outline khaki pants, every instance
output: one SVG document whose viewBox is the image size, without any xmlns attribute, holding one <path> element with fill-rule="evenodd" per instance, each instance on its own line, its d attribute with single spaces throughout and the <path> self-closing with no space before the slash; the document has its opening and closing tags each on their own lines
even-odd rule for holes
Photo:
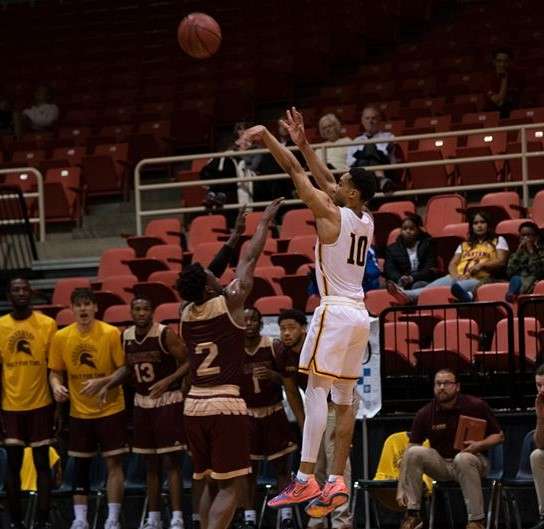
<svg viewBox="0 0 544 529">
<path fill-rule="evenodd" d="M 320 448 L 315 471 L 316 479 L 323 484 L 328 478 L 331 473 L 332 465 L 334 461 L 334 449 L 335 447 L 334 436 L 336 421 L 335 406 L 329 403 L 327 424 Z M 352 528 L 352 518 L 349 509 L 349 501 L 331 513 L 332 527 L 335 529 L 348 528 Z M 351 464 L 348 456 L 344 474 L 344 480 L 351 494 Z M 326 519 L 314 518 L 309 518 L 308 525 L 309 528 L 327 524 Z M 354 420 L 358 409 L 359 403 L 358 394 L 355 392 L 353 408 L 354 410 Z"/>
<path fill-rule="evenodd" d="M 462 452 L 456 455 L 453 460 L 444 459 L 435 449 L 418 446 L 412 446 L 407 449 L 401 463 L 401 472 L 399 482 L 399 494 L 402 492 L 406 498 L 407 509 L 414 510 L 419 510 L 424 486 L 422 479 L 424 473 L 436 480 L 445 481 L 455 481 L 459 483 L 463 494 L 468 514 L 468 521 L 479 520 L 485 517 L 483 494 L 481 483 L 481 479 L 486 476 L 489 469 L 487 459 L 480 454 L 476 455 Z"/>
<path fill-rule="evenodd" d="M 530 456 L 530 463 L 533 475 L 538 502 L 540 515 L 544 515 L 544 449 L 535 449 Z"/>
</svg>

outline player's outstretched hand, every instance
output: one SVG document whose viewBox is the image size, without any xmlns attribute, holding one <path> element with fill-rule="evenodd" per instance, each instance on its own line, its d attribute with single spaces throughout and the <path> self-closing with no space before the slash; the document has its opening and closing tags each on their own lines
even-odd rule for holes
<svg viewBox="0 0 544 529">
<path fill-rule="evenodd" d="M 288 131 L 292 140 L 299 149 L 308 143 L 308 141 L 305 132 L 303 117 L 301 113 L 293 106 L 291 109 L 286 111 L 286 120 L 279 120 Z"/>
<path fill-rule="evenodd" d="M 261 125 L 257 125 L 252 127 L 245 130 L 242 135 L 241 138 L 252 143 L 255 142 L 261 142 L 264 135 L 267 130 L 265 126 Z"/>
<path fill-rule="evenodd" d="M 247 210 L 247 206 L 243 205 L 240 209 L 237 216 L 234 227 L 234 232 L 240 235 L 245 231 L 246 224 Z"/>
<path fill-rule="evenodd" d="M 262 216 L 263 221 L 268 222 L 274 219 L 275 216 L 285 197 L 280 197 L 271 202 L 267 207 L 263 213 L 263 218 Z"/>
</svg>

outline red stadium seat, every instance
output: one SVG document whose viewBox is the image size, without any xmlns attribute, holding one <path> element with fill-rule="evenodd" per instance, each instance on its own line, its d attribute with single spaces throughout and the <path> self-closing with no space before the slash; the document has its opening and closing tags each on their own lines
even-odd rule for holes
<svg viewBox="0 0 544 529">
<path fill-rule="evenodd" d="M 75 316 L 70 308 L 64 308 L 58 312 L 55 318 L 58 328 L 61 329 L 75 322 Z"/>
<path fill-rule="evenodd" d="M 69 142 L 73 145 L 78 145 L 84 146 L 91 135 L 91 128 L 84 126 L 76 126 L 74 127 L 62 127 L 59 131 L 58 138 Z"/>
<path fill-rule="evenodd" d="M 181 270 L 183 252 L 181 246 L 178 244 L 166 244 L 150 247 L 146 255 L 147 258 L 162 260 L 167 264 L 170 269 L 180 272 Z"/>
<path fill-rule="evenodd" d="M 288 246 L 288 251 L 284 253 L 279 253 L 273 254 L 270 258 L 274 266 L 280 266 L 284 268 L 287 274 L 294 274 L 301 265 L 313 262 L 315 258 L 315 254 L 314 250 L 317 240 L 315 235 L 308 235 L 306 236 L 296 236 L 291 239 Z"/>
<path fill-rule="evenodd" d="M 125 188 L 125 178 L 120 172 L 113 158 L 108 155 L 97 155 L 93 156 L 85 156 L 82 160 L 82 170 L 83 178 L 86 188 L 86 194 L 91 197 L 96 196 L 112 196 L 121 195 Z"/>
<path fill-rule="evenodd" d="M 128 261 L 135 258 L 134 251 L 130 248 L 115 248 L 106 250 L 102 253 L 97 276 L 100 279 L 114 275 L 127 275 L 131 273 L 130 269 L 126 263 Z"/>
<path fill-rule="evenodd" d="M 71 165 L 75 166 L 80 164 L 85 153 L 85 147 L 81 146 L 73 146 L 69 147 L 59 147 L 54 149 L 52 155 L 52 159 L 65 160 Z"/>
<path fill-rule="evenodd" d="M 508 282 L 495 282 L 493 283 L 486 283 L 479 286 L 476 291 L 476 301 L 505 301 L 505 296 L 507 292 L 508 288 Z"/>
<path fill-rule="evenodd" d="M 528 178 L 532 180 L 544 178 L 544 157 L 532 157 L 528 158 Z M 521 158 L 508 160 L 509 180 L 516 181 L 522 180 L 522 163 Z M 527 152 L 536 152 L 544 150 L 543 143 L 539 141 L 529 141 L 527 144 Z M 506 147 L 506 153 L 521 153 L 521 143 L 509 143 Z"/>
<path fill-rule="evenodd" d="M 136 276 L 129 274 L 125 274 L 121 275 L 114 275 L 105 277 L 101 279 L 101 285 L 100 290 L 108 291 L 112 292 L 122 298 L 124 302 L 128 304 L 133 297 L 132 289 L 137 280 Z"/>
<path fill-rule="evenodd" d="M 533 220 L 540 228 L 544 227 L 544 190 L 537 193 L 534 197 L 530 215 Z"/>
<path fill-rule="evenodd" d="M 520 198 L 517 192 L 513 191 L 502 191 L 498 192 L 488 193 L 483 196 L 480 202 L 481 206 L 494 206 L 503 208 L 509 218 L 515 219 L 521 217 L 521 210 L 522 210 Z"/>
<path fill-rule="evenodd" d="M 378 211 L 373 214 L 374 220 L 374 246 L 375 244 L 377 254 L 382 258 L 385 254 L 385 249 L 387 245 L 388 237 L 389 233 L 394 229 L 400 227 L 402 223 L 402 216 L 396 213 Z"/>
<path fill-rule="evenodd" d="M 76 277 L 70 278 L 57 279 L 50 304 L 46 304 L 34 305 L 34 309 L 42 312 L 50 317 L 55 318 L 59 311 L 70 306 L 70 296 L 75 288 L 91 288 L 91 283 L 88 277 Z"/>
<path fill-rule="evenodd" d="M 12 156 L 12 161 L 16 165 L 23 166 L 27 166 L 38 167 L 39 163 L 46 159 L 46 154 L 44 150 L 23 150 L 19 151 L 15 151 Z"/>
<path fill-rule="evenodd" d="M 397 239 L 400 234 L 401 230 L 400 228 L 395 228 L 389 233 L 387 243 L 388 246 L 394 243 Z"/>
<path fill-rule="evenodd" d="M 178 218 L 168 218 L 166 219 L 158 219 L 150 221 L 147 225 L 143 236 L 127 237 L 127 244 L 134 249 L 137 257 L 144 257 L 151 246 L 162 244 L 175 244 L 179 245 L 181 242 L 181 224 Z"/>
<path fill-rule="evenodd" d="M 197 262 L 201 263 L 204 267 L 208 267 L 211 262 L 221 249 L 225 243 L 222 242 L 208 242 L 199 244 L 194 250 L 193 255 L 192 262 Z"/>
<path fill-rule="evenodd" d="M 181 301 L 176 291 L 166 284 L 158 281 L 148 281 L 146 282 L 138 282 L 133 285 L 134 298 L 142 297 L 150 300 L 155 308 L 156 307 L 165 303 L 173 303 Z"/>
<path fill-rule="evenodd" d="M 277 296 L 278 295 L 283 295 L 282 287 L 280 285 L 280 279 L 285 276 L 285 271 L 283 267 L 277 266 L 264 266 L 262 267 L 256 267 L 254 274 L 254 277 L 259 277 L 265 279 L 270 282 Z"/>
<path fill-rule="evenodd" d="M 56 169 L 49 169 L 46 174 L 44 186 L 44 196 L 45 216 L 47 222 L 77 222 L 80 220 L 82 211 L 82 199 L 81 172 L 79 168 L 75 167 L 67 167 Z"/>
<path fill-rule="evenodd" d="M 153 272 L 148 278 L 148 282 L 159 282 L 163 283 L 172 289 L 175 289 L 176 283 L 179 276 L 179 272 L 172 270 L 161 271 Z"/>
<path fill-rule="evenodd" d="M 204 215 L 194 218 L 190 226 L 188 237 L 188 242 L 189 250 L 193 251 L 201 243 L 207 242 L 206 243 L 218 241 L 220 236 L 228 234 L 225 216 L 221 215 Z"/>
<path fill-rule="evenodd" d="M 115 326 L 123 329 L 128 327 L 133 324 L 130 305 L 112 305 L 106 309 L 103 316 L 103 320 L 108 323 Z"/>
<path fill-rule="evenodd" d="M 172 303 L 166 303 L 159 305 L 156 309 L 154 313 L 154 320 L 161 323 L 169 325 L 176 334 L 180 333 L 179 332 L 179 326 L 181 302 L 176 302 Z"/>
<path fill-rule="evenodd" d="M 433 236 L 443 235 L 442 231 L 444 226 L 450 224 L 459 223 L 464 221 L 464 216 L 462 212 L 466 207 L 466 201 L 461 195 L 455 194 L 449 194 L 445 195 L 432 196 L 427 203 L 425 221 L 425 228 L 428 233 Z"/>
<path fill-rule="evenodd" d="M 424 116 L 416 118 L 413 124 L 415 128 L 425 128 L 432 127 L 438 132 L 448 131 L 452 121 L 451 115 L 442 115 L 440 116 Z"/>
<path fill-rule="evenodd" d="M 254 306 L 260 311 L 262 315 L 275 315 L 279 314 L 281 310 L 289 309 L 293 308 L 292 299 L 288 296 L 283 295 L 281 296 L 272 296 L 262 297 L 255 302 Z"/>
<path fill-rule="evenodd" d="M 401 374 L 410 373 L 413 369 L 415 362 L 414 352 L 420 349 L 419 343 L 420 334 L 418 325 L 414 322 L 404 322 L 397 321 L 384 323 L 384 349 L 381 353 L 383 356 L 383 367 L 384 375 Z"/>
<path fill-rule="evenodd" d="M 305 311 L 307 313 L 313 313 L 320 303 L 320 298 L 318 295 L 312 294 L 308 299 L 306 304 Z"/>
<path fill-rule="evenodd" d="M 398 215 L 403 218 L 409 213 L 416 213 L 415 204 L 411 201 L 405 200 L 400 201 L 396 201 L 386 202 L 380 205 L 377 212 L 394 213 Z"/>
<path fill-rule="evenodd" d="M 498 223 L 495 230 L 497 234 L 504 236 L 508 243 L 509 249 L 511 253 L 516 250 L 519 243 L 519 229 L 520 225 L 527 221 L 531 221 L 531 219 L 524 218 L 522 219 L 515 219 L 505 220 Z"/>
<path fill-rule="evenodd" d="M 466 240 L 468 234 L 469 226 L 470 225 L 466 222 L 459 223 L 449 224 L 443 227 L 441 234 L 441 236 L 455 236 Z"/>
<path fill-rule="evenodd" d="M 365 293 L 365 304 L 367 309 L 371 315 L 378 317 L 384 309 L 394 306 L 399 305 L 395 298 L 384 289 L 376 289 Z"/>
<path fill-rule="evenodd" d="M 479 328 L 477 323 L 470 319 L 462 319 L 440 320 L 436 325 L 433 332 L 433 347 L 426 349 L 421 349 L 413 354 L 417 359 L 417 368 L 436 370 L 447 367 L 451 369 L 457 369 L 469 367 L 475 354 L 479 349 Z"/>
<path fill-rule="evenodd" d="M 461 123 L 465 123 L 469 124 L 476 123 L 481 123 L 485 129 L 486 128 L 498 127 L 499 123 L 499 112 L 476 112 L 474 113 L 467 113 L 462 116 Z"/>
<path fill-rule="evenodd" d="M 289 240 L 296 236 L 311 235 L 316 235 L 315 224 L 315 219 L 313 214 L 310 209 L 297 209 L 295 210 L 291 210 L 285 213 L 280 230 L 279 239 Z"/>
<path fill-rule="evenodd" d="M 257 267 L 275 266 L 272 261 L 271 258 L 272 255 L 277 253 L 277 241 L 273 239 L 269 238 L 266 239 L 264 249 L 257 261 Z M 250 240 L 246 240 L 241 246 L 240 255 L 246 252 L 250 244 Z"/>
<path fill-rule="evenodd" d="M 128 143 L 120 143 L 118 144 L 102 144 L 95 147 L 93 154 L 97 156 L 103 155 L 106 156 L 111 156 L 115 163 L 116 172 L 117 172 L 119 180 L 125 179 L 128 161 Z"/>
</svg>

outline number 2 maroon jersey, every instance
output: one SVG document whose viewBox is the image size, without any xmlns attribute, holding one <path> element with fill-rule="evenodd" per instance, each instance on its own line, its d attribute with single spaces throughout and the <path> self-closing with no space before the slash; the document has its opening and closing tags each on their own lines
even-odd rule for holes
<svg viewBox="0 0 544 529">
<path fill-rule="evenodd" d="M 244 341 L 245 327 L 238 325 L 229 312 L 225 297 L 221 295 L 213 298 L 200 305 L 190 304 L 185 307 L 182 313 L 180 324 L 180 333 L 188 348 L 191 371 L 191 382 L 193 386 L 240 385 L 244 350 Z"/>
<path fill-rule="evenodd" d="M 127 364 L 131 370 L 131 376 L 136 393 L 143 395 L 149 395 L 150 387 L 158 381 L 174 373 L 178 366 L 176 359 L 168 353 L 164 343 L 167 326 L 155 322 L 145 337 L 138 339 L 136 335 L 136 327 L 132 326 L 126 329 L 121 336 Z M 173 384 L 170 390 L 179 389 L 180 382 Z"/>
<path fill-rule="evenodd" d="M 275 360 L 273 348 L 273 341 L 270 337 L 262 336 L 260 342 L 254 351 L 249 351 L 245 348 L 241 389 L 241 394 L 249 408 L 257 408 L 271 406 L 283 401 L 282 385 L 267 379 L 258 379 L 252 375 L 256 368 L 263 367 L 274 371 L 278 371 L 278 367 Z"/>
</svg>

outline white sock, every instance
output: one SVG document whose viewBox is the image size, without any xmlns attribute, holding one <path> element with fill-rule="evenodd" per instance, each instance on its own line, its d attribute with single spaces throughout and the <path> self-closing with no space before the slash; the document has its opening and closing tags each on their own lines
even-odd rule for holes
<svg viewBox="0 0 544 529">
<path fill-rule="evenodd" d="M 200 521 L 200 517 L 199 513 L 193 513 L 192 516 L 192 521 L 198 521 L 198 522 Z"/>
<path fill-rule="evenodd" d="M 155 524 L 161 522 L 161 512 L 159 511 L 149 511 L 148 514 L 148 522 Z"/>
<path fill-rule="evenodd" d="M 280 509 L 280 517 L 281 521 L 288 519 L 288 520 L 292 520 L 293 516 L 292 508 L 290 507 L 285 507 Z"/>
<path fill-rule="evenodd" d="M 247 522 L 251 522 L 256 523 L 257 518 L 256 517 L 256 511 L 254 510 L 245 510 L 244 513 L 244 521 Z"/>
<path fill-rule="evenodd" d="M 118 521 L 121 509 L 121 504 L 119 503 L 108 503 L 108 515 L 107 520 L 110 521 Z"/>
<path fill-rule="evenodd" d="M 344 481 L 344 477 L 340 475 L 334 475 L 330 474 L 328 478 L 328 482 L 333 483 L 337 481 Z"/>
<path fill-rule="evenodd" d="M 314 474 L 308 474 L 304 473 L 299 470 L 296 475 L 296 479 L 303 482 L 307 482 L 310 478 L 314 476 Z"/>
<path fill-rule="evenodd" d="M 172 520 L 179 520 L 183 521 L 182 512 L 183 511 L 172 511 Z"/>
<path fill-rule="evenodd" d="M 74 504 L 74 510 L 75 520 L 86 522 L 87 522 L 87 514 L 88 508 L 87 504 Z"/>
</svg>

